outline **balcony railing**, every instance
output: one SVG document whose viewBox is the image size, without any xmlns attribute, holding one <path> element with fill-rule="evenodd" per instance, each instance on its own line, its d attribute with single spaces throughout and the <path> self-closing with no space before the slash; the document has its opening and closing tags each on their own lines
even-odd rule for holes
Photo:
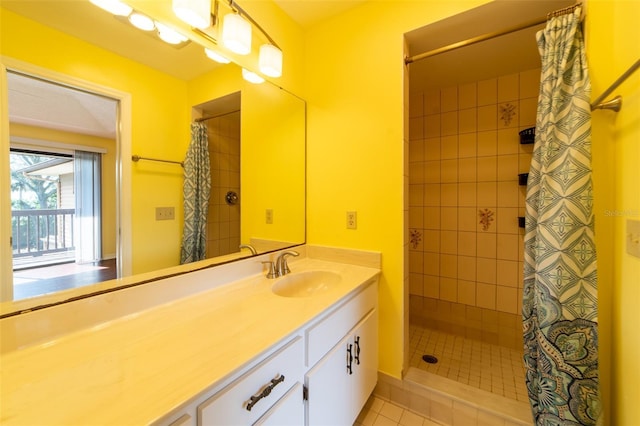
<svg viewBox="0 0 640 426">
<path fill-rule="evenodd" d="M 39 256 L 52 253 L 74 250 L 74 237 L 73 233 L 75 209 L 40 209 L 36 210 L 12 210 L 13 258 L 29 256 Z"/>
</svg>

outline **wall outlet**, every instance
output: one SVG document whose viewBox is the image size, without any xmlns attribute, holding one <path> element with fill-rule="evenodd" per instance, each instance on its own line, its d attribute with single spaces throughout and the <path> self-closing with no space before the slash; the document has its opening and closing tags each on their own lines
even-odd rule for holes
<svg viewBox="0 0 640 426">
<path fill-rule="evenodd" d="M 266 209 L 265 212 L 265 220 L 266 224 L 273 224 L 273 210 L 271 209 Z"/>
<path fill-rule="evenodd" d="M 175 218 L 175 211 L 174 207 L 156 207 L 156 220 L 174 220 Z"/>
<path fill-rule="evenodd" d="M 357 212 L 355 211 L 347 211 L 346 216 L 346 228 L 349 229 L 357 229 Z"/>
</svg>

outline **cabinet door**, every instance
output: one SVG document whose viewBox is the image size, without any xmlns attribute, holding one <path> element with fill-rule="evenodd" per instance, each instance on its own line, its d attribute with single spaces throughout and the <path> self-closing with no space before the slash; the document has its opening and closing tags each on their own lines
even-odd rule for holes
<svg viewBox="0 0 640 426">
<path fill-rule="evenodd" d="M 349 335 L 341 341 L 307 373 L 305 381 L 309 390 L 307 412 L 307 422 L 308 426 L 318 425 L 322 426 L 331 425 L 349 425 L 351 401 L 350 376 L 347 371 L 347 350 L 352 343 Z"/>
<path fill-rule="evenodd" d="M 304 424 L 304 405 L 302 384 L 298 383 L 287 392 L 269 411 L 255 423 L 255 425 L 264 426 L 299 426 Z"/>
<path fill-rule="evenodd" d="M 375 388 L 377 382 L 378 360 L 377 310 L 374 309 L 360 322 L 351 335 L 353 343 L 353 352 L 354 356 L 353 367 L 353 375 L 350 376 L 352 388 L 353 408 L 351 423 L 356 419 L 358 414 Z"/>
</svg>

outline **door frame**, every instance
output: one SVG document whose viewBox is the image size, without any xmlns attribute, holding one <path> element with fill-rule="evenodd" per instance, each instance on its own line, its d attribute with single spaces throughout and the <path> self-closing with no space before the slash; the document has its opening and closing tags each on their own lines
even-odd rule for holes
<svg viewBox="0 0 640 426">
<path fill-rule="evenodd" d="M 7 70 L 14 71 L 113 99 L 117 101 L 116 136 L 116 238 L 117 276 L 122 277 L 132 275 L 132 210 L 131 162 L 125 160 L 131 158 L 131 143 L 132 107 L 131 94 L 126 92 L 37 66 L 5 56 L 0 56 L 0 169 L 8 171 L 0 174 L 0 302 L 13 301 L 13 279 L 11 231 L 11 201 L 9 163 L 10 138 L 9 131 L 8 98 Z"/>
</svg>

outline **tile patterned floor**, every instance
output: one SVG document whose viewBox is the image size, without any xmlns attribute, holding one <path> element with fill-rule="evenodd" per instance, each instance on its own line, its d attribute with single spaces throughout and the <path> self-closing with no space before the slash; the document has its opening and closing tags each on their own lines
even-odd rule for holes
<svg viewBox="0 0 640 426">
<path fill-rule="evenodd" d="M 515 400 L 523 402 L 528 402 L 524 376 L 524 370 L 521 351 L 490 344 L 455 335 L 423 328 L 415 325 L 410 325 L 410 349 L 411 353 L 410 366 L 414 367 Z M 439 360 L 436 364 L 430 364 L 422 360 L 424 354 L 434 355 Z"/>
<path fill-rule="evenodd" d="M 375 396 L 371 396 L 363 409 L 357 419 L 354 426 L 442 426 L 405 408 Z"/>
</svg>

